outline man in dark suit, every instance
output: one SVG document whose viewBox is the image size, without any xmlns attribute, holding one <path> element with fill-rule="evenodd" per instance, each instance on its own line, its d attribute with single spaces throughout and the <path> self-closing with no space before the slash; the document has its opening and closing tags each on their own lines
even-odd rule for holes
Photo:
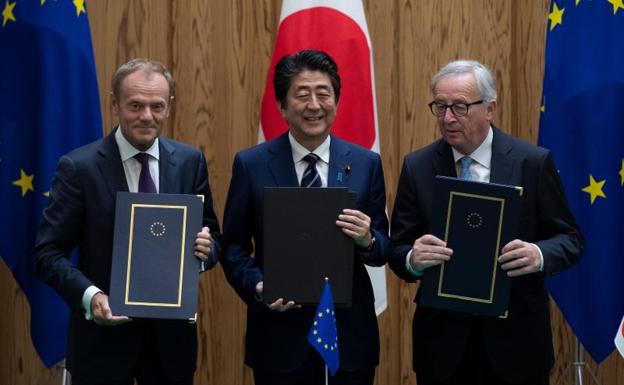
<svg viewBox="0 0 624 385">
<path fill-rule="evenodd" d="M 233 173 L 224 216 L 224 238 L 227 246 L 221 262 L 229 282 L 248 306 L 245 363 L 253 369 L 255 384 L 324 384 L 324 367 L 320 356 L 309 346 L 306 337 L 313 319 L 315 307 L 299 306 L 287 298 L 281 298 L 268 306 L 262 304 L 263 278 L 262 202 L 264 186 L 280 186 L 295 187 L 303 184 L 321 187 L 346 187 L 357 193 L 356 209 L 344 209 L 335 223 L 355 242 L 352 308 L 336 308 L 340 358 L 340 368 L 330 384 L 372 384 L 379 357 L 379 340 L 372 285 L 364 265 L 379 266 L 386 264 L 389 249 L 388 224 L 385 212 L 385 193 L 383 172 L 379 155 L 329 135 L 340 94 L 340 80 L 335 62 L 325 52 L 307 50 L 283 57 L 277 64 L 273 81 L 278 106 L 289 127 L 288 132 L 272 140 L 238 153 L 234 159 Z M 314 157 L 312 162 L 307 161 L 306 155 Z M 314 178 L 306 177 L 311 171 Z"/>
<path fill-rule="evenodd" d="M 511 279 L 510 303 L 506 319 L 417 307 L 413 322 L 413 365 L 419 385 L 448 384 L 547 384 L 553 360 L 548 294 L 544 286 L 544 278 L 571 266 L 579 260 L 585 242 L 567 205 L 559 177 L 549 151 L 507 136 L 491 124 L 496 108 L 496 90 L 493 75 L 482 64 L 472 61 L 456 61 L 446 65 L 432 80 L 433 101 L 429 107 L 437 119 L 442 138 L 428 146 L 407 155 L 404 160 L 392 220 L 392 251 L 390 266 L 397 275 L 408 282 L 417 281 L 428 267 L 440 264 L 453 258 L 453 253 L 442 240 L 430 234 L 432 217 L 441 213 L 432 212 L 432 188 L 435 175 L 456 176 L 470 180 L 522 186 L 524 190 L 520 223 L 520 237 L 503 246 L 498 261 Z"/>
<path fill-rule="evenodd" d="M 107 137 L 72 151 L 60 159 L 37 236 L 34 258 L 38 276 L 55 290 L 65 300 L 71 311 L 69 326 L 67 364 L 74 384 L 133 384 L 133 377 L 141 384 L 192 384 L 197 346 L 195 325 L 185 321 L 134 319 L 112 313 L 108 303 L 116 193 L 121 191 L 204 195 L 203 226 L 195 241 L 195 255 L 203 261 L 204 269 L 215 265 L 219 247 L 219 228 L 213 208 L 205 159 L 202 153 L 186 145 L 159 136 L 170 113 L 174 84 L 170 73 L 162 64 L 148 59 L 135 59 L 123 65 L 117 70 L 112 83 L 112 110 L 120 125 Z M 77 266 L 70 262 L 70 254 L 75 247 L 79 251 Z"/>
</svg>

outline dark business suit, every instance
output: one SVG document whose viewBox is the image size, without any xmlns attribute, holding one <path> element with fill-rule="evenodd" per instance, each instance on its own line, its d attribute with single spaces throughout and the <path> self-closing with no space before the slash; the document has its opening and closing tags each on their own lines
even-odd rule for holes
<svg viewBox="0 0 624 385">
<path fill-rule="evenodd" d="M 117 326 L 98 326 L 92 321 L 85 320 L 81 304 L 83 293 L 91 284 L 109 294 L 116 192 L 129 190 L 114 133 L 104 138 L 72 151 L 60 159 L 50 193 L 50 198 L 39 229 L 34 254 L 34 260 L 38 276 L 53 288 L 65 300 L 71 311 L 69 327 L 67 365 L 73 376 L 85 381 L 115 382 L 131 375 L 139 354 L 144 334 L 156 335 L 155 344 L 158 348 L 163 368 L 172 379 L 179 380 L 192 377 L 195 367 L 197 343 L 195 325 L 182 321 L 150 320 L 137 320 Z M 210 227 L 217 253 L 219 246 L 219 228 L 213 209 L 205 160 L 202 153 L 184 144 L 160 137 L 159 193 L 204 194 L 203 224 Z M 78 265 L 74 266 L 69 259 L 70 252 L 77 247 L 79 255 Z"/>
<path fill-rule="evenodd" d="M 314 306 L 292 309 L 282 313 L 270 310 L 255 298 L 255 285 L 263 279 L 262 199 L 264 186 L 299 186 L 287 133 L 277 138 L 238 153 L 234 159 L 232 177 L 224 217 L 224 238 L 226 246 L 221 262 L 229 282 L 248 306 L 245 363 L 252 368 L 269 372 L 285 373 L 297 369 L 308 356 L 311 348 L 306 339 L 313 318 Z M 340 354 L 340 368 L 347 371 L 357 371 L 375 368 L 379 359 L 379 340 L 372 285 L 363 263 L 378 266 L 386 264 L 389 249 L 388 224 L 385 212 L 385 194 L 383 172 L 378 154 L 331 136 L 328 187 L 347 187 L 357 194 L 356 208 L 371 217 L 371 231 L 376 240 L 370 253 L 358 250 L 354 253 L 353 290 L 353 306 L 349 308 L 336 308 L 336 314 Z"/>
<path fill-rule="evenodd" d="M 507 382 L 519 382 L 548 373 L 553 361 L 548 294 L 544 285 L 544 278 L 571 266 L 579 260 L 584 242 L 566 202 L 560 180 L 549 151 L 511 137 L 494 128 L 491 165 L 490 182 L 524 187 L 519 238 L 524 241 L 536 243 L 542 251 L 544 259 L 544 272 L 512 278 L 508 320 L 418 307 L 413 319 L 413 366 L 419 377 L 435 381 L 444 381 L 452 376 L 458 365 L 470 336 L 477 333 L 496 374 Z M 432 216 L 440 214 L 432 212 L 432 184 L 435 175 L 457 176 L 451 147 L 441 139 L 428 146 L 405 156 L 392 218 L 392 252 L 390 266 L 397 275 L 410 283 L 417 279 L 406 270 L 406 257 L 415 240 L 431 231 Z"/>
</svg>

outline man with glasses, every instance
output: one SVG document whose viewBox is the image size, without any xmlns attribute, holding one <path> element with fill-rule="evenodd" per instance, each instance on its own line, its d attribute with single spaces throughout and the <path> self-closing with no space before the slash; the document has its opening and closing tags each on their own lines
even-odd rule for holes
<svg viewBox="0 0 624 385">
<path fill-rule="evenodd" d="M 453 259 L 453 250 L 447 247 L 444 241 L 430 234 L 431 217 L 442 214 L 432 212 L 434 176 L 441 175 L 476 181 L 523 186 L 523 191 L 519 238 L 502 247 L 498 261 L 511 279 L 510 300 L 507 319 L 418 307 L 413 319 L 413 367 L 417 375 L 418 385 L 469 384 L 548 384 L 550 370 L 554 361 L 550 324 L 549 299 L 544 284 L 544 278 L 565 269 L 578 262 L 582 252 L 584 240 L 568 207 L 557 171 L 549 151 L 508 136 L 493 126 L 492 122 L 497 106 L 495 81 L 490 71 L 479 62 L 462 60 L 449 63 L 433 77 L 431 87 L 433 99 L 428 108 L 436 116 L 442 139 L 405 156 L 391 223 L 392 251 L 389 265 L 399 277 L 409 282 L 417 282 L 427 268 Z"/>
</svg>

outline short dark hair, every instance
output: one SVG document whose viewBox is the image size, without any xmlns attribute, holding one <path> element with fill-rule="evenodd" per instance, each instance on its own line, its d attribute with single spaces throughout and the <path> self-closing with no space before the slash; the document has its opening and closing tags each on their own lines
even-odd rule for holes
<svg viewBox="0 0 624 385">
<path fill-rule="evenodd" d="M 164 76 L 169 86 L 169 96 L 173 98 L 174 92 L 174 86 L 175 84 L 172 76 L 169 70 L 160 62 L 146 58 L 137 58 L 121 65 L 117 70 L 112 79 L 112 91 L 116 98 L 120 98 L 120 92 L 121 84 L 126 77 L 131 74 L 138 71 L 142 71 L 149 74 L 154 73 L 158 73 Z"/>
<path fill-rule="evenodd" d="M 337 65 L 333 59 L 325 52 L 317 50 L 302 50 L 292 54 L 283 56 L 276 65 L 273 79 L 273 83 L 276 99 L 282 108 L 286 108 L 286 103 L 287 93 L 294 77 L 305 70 L 314 71 L 319 71 L 328 75 L 331 82 L 337 103 L 339 99 L 341 83 Z"/>
</svg>

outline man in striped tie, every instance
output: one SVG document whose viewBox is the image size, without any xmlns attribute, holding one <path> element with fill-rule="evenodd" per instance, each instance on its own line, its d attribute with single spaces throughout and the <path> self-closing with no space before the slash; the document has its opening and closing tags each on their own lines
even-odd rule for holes
<svg viewBox="0 0 624 385">
<path fill-rule="evenodd" d="M 299 306 L 287 298 L 281 298 L 267 306 L 262 303 L 263 283 L 262 204 L 263 187 L 272 186 L 317 188 L 328 187 L 346 187 L 358 195 L 355 209 L 345 209 L 336 219 L 336 225 L 355 242 L 352 307 L 336 309 L 337 330 L 340 341 L 340 368 L 330 384 L 372 384 L 379 357 L 379 340 L 372 286 L 364 265 L 380 266 L 385 264 L 388 256 L 388 223 L 385 212 L 385 193 L 383 172 L 379 155 L 361 147 L 346 142 L 330 134 L 340 95 L 340 79 L 335 61 L 322 51 L 304 50 L 284 57 L 277 63 L 273 83 L 279 109 L 288 126 L 288 132 L 274 139 L 236 154 L 224 217 L 224 238 L 228 248 L 221 260 L 227 279 L 248 306 L 246 346 L 246 364 L 253 369 L 255 384 L 319 384 L 324 377 L 324 364 L 318 353 L 309 346 L 306 338 L 315 309 L 311 306 Z M 301 269 L 307 265 L 302 260 Z"/>
</svg>

